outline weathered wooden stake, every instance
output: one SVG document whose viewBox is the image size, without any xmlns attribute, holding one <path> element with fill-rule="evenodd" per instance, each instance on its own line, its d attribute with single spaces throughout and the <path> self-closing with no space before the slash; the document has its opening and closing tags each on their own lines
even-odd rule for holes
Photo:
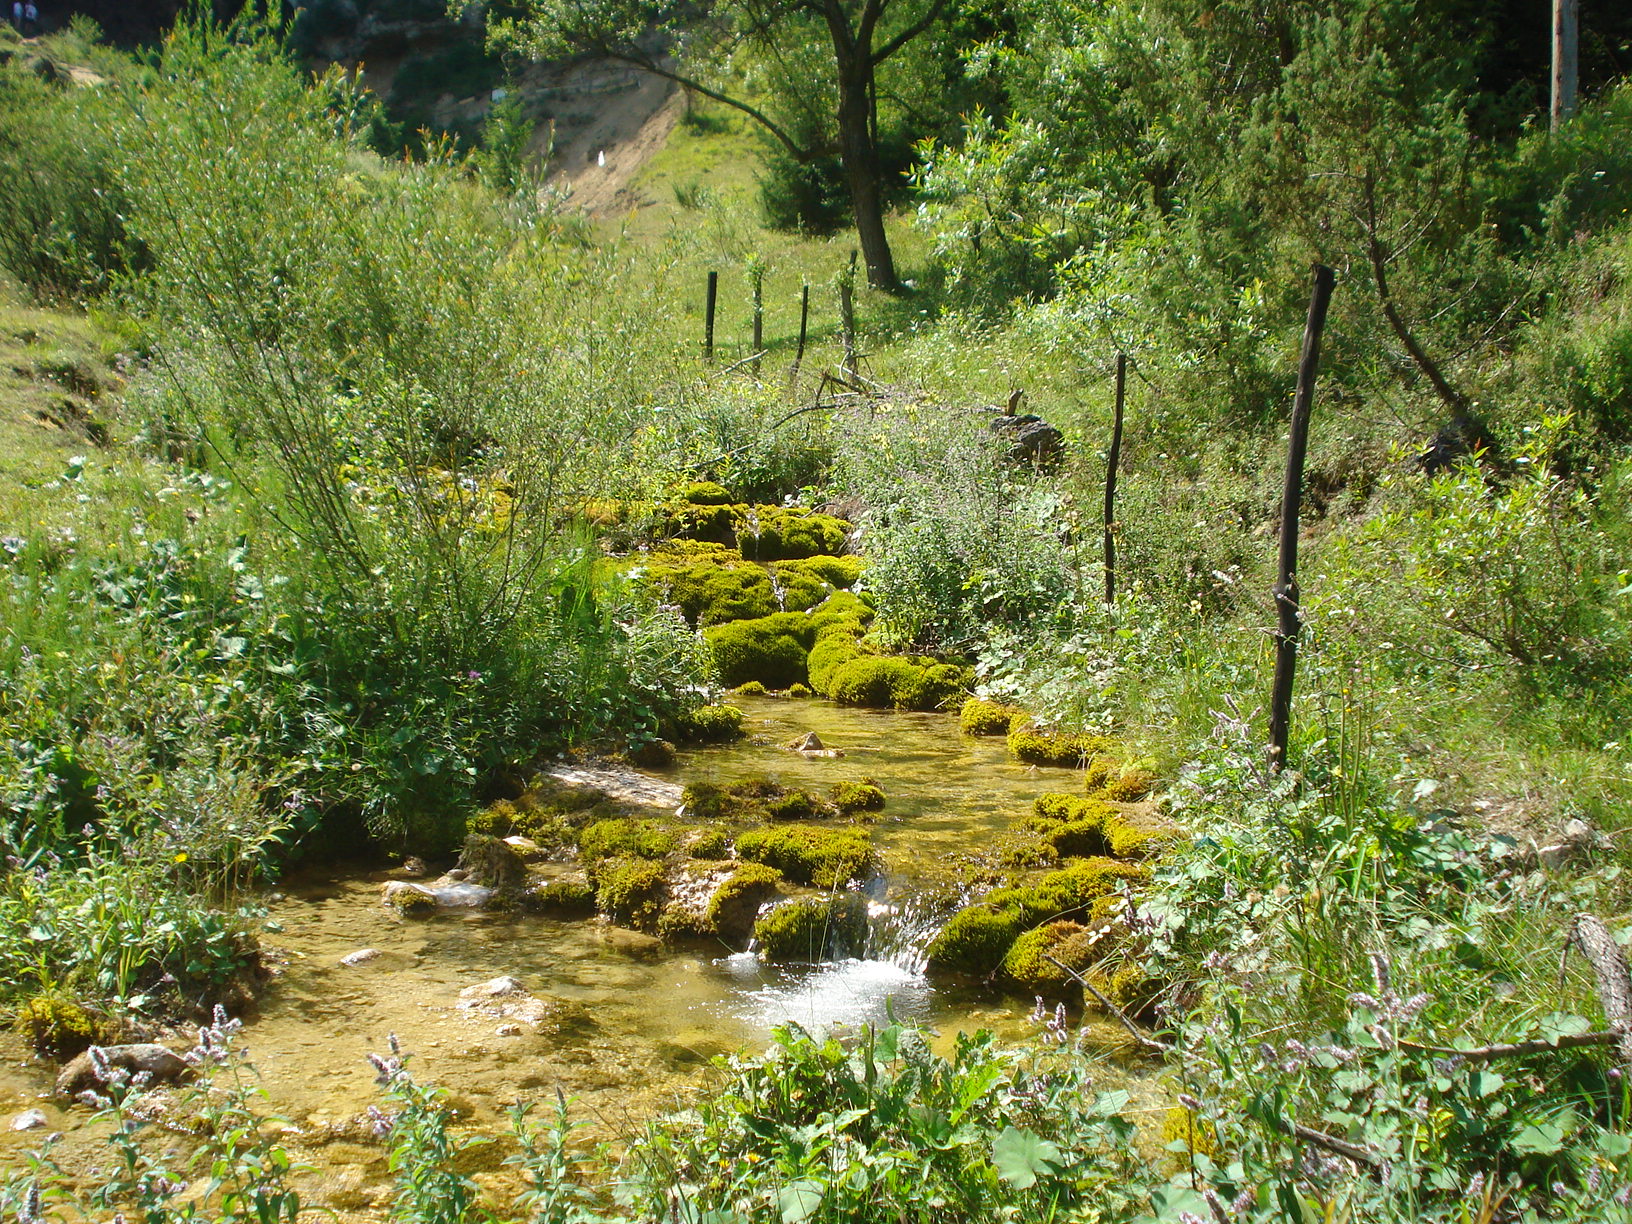
<svg viewBox="0 0 1632 1224">
<path fill-rule="evenodd" d="M 1556 133 L 1561 124 L 1573 115 L 1576 105 L 1578 82 L 1578 35 L 1579 23 L 1578 0 L 1553 0 L 1550 126 L 1550 132 Z"/>
<path fill-rule="evenodd" d="M 752 284 L 752 350 L 755 355 L 751 366 L 756 376 L 759 374 L 761 360 L 759 356 L 764 350 L 763 337 L 764 308 L 763 303 L 763 266 L 756 266 L 751 270 Z"/>
<path fill-rule="evenodd" d="M 858 361 L 853 297 L 858 255 L 853 249 L 848 269 L 840 274 L 838 285 L 841 317 L 841 333 L 844 350 L 844 369 L 852 379 L 856 377 Z"/>
<path fill-rule="evenodd" d="M 1281 509 L 1278 577 L 1273 589 L 1277 609 L 1276 654 L 1271 700 L 1269 739 L 1270 768 L 1277 773 L 1286 766 L 1290 724 L 1290 712 L 1301 623 L 1296 568 L 1304 464 L 1307 451 L 1308 426 L 1319 359 L 1320 342 L 1335 281 L 1333 269 L 1323 265 L 1315 265 L 1313 292 L 1307 317 L 1291 423 Z"/>
<path fill-rule="evenodd" d="M 1115 399 L 1112 437 L 1107 459 L 1104 507 L 1104 543 L 1105 601 L 1108 606 L 1114 604 L 1116 555 L 1115 556 L 1114 503 L 1124 419 L 1126 354 L 1118 353 L 1115 375 Z"/>
<path fill-rule="evenodd" d="M 718 284 L 718 271 L 709 271 L 707 279 L 705 315 L 704 362 L 712 364 L 714 353 L 714 344 L 715 324 Z"/>
</svg>

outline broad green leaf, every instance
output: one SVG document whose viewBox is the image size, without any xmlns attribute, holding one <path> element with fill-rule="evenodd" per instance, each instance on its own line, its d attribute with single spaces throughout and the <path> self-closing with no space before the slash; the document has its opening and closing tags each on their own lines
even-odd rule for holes
<svg viewBox="0 0 1632 1224">
<path fill-rule="evenodd" d="M 1018 1189 L 1027 1189 L 1036 1183 L 1039 1174 L 1056 1171 L 1062 1160 L 1062 1154 L 1056 1145 L 1027 1130 L 1022 1130 L 1009 1126 L 994 1140 L 992 1156 L 993 1163 L 1002 1179 Z"/>
<path fill-rule="evenodd" d="M 777 1204 L 783 1224 L 800 1224 L 814 1214 L 822 1202 L 823 1188 L 821 1183 L 811 1179 L 801 1179 L 777 1190 Z"/>
</svg>

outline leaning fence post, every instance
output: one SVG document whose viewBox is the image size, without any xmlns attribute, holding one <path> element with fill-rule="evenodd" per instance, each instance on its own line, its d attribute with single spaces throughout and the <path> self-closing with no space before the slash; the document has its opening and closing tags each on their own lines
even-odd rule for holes
<svg viewBox="0 0 1632 1224">
<path fill-rule="evenodd" d="M 755 255 L 748 260 L 747 268 L 751 290 L 752 332 L 752 369 L 755 375 L 759 374 L 763 350 L 763 332 L 764 314 L 763 291 L 765 264 L 759 256 Z"/>
<path fill-rule="evenodd" d="M 706 295 L 705 316 L 704 362 L 711 364 L 713 360 L 716 309 L 718 285 L 718 272 L 710 270 L 708 274 Z"/>
<path fill-rule="evenodd" d="M 1315 265 L 1314 287 L 1307 317 L 1291 421 L 1280 518 L 1279 566 L 1273 593 L 1277 610 L 1276 651 L 1270 714 L 1269 743 L 1270 768 L 1277 773 L 1287 764 L 1291 703 L 1301 622 L 1296 570 L 1303 473 L 1307 449 L 1308 425 L 1319 358 L 1320 341 L 1336 276 L 1331 267 Z"/>
<path fill-rule="evenodd" d="M 853 250 L 847 267 L 839 272 L 838 287 L 841 318 L 841 334 L 844 351 L 844 369 L 853 380 L 858 372 L 858 361 L 854 306 L 854 291 L 857 267 L 857 252 Z"/>
<path fill-rule="evenodd" d="M 1108 607 L 1114 604 L 1116 559 L 1115 550 L 1114 511 L 1115 493 L 1124 420 L 1126 353 L 1118 353 L 1115 371 L 1115 399 L 1112 437 L 1107 459 L 1104 506 L 1104 534 L 1103 545 L 1105 580 L 1105 601 Z"/>
</svg>

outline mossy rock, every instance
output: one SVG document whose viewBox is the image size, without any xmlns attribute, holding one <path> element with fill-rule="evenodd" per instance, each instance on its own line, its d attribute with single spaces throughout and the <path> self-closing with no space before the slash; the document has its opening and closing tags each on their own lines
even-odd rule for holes
<svg viewBox="0 0 1632 1224">
<path fill-rule="evenodd" d="M 1006 735 L 1017 718 L 1023 718 L 1024 712 L 1015 707 L 971 696 L 961 707 L 959 718 L 959 728 L 963 734 L 975 736 L 991 736 Z"/>
<path fill-rule="evenodd" d="M 1074 862 L 1062 869 L 1043 877 L 1038 886 L 1044 889 L 1057 889 L 1070 893 L 1078 905 L 1087 906 L 1100 898 L 1119 891 L 1123 883 L 1138 885 L 1148 883 L 1151 874 L 1149 868 L 1137 863 L 1124 862 L 1104 857 L 1093 857 Z"/>
<path fill-rule="evenodd" d="M 804 612 L 824 602 L 832 591 L 831 585 L 815 575 L 793 571 L 776 574 L 727 550 L 695 556 L 684 556 L 666 552 L 655 553 L 643 572 L 644 581 L 681 609 L 690 624 L 703 628 L 739 620 L 757 619 L 781 612 Z"/>
<path fill-rule="evenodd" d="M 435 896 L 425 889 L 390 881 L 382 893 L 382 903 L 404 918 L 419 918 L 428 917 L 438 912 L 440 906 Z"/>
<path fill-rule="evenodd" d="M 1179 830 L 1167 827 L 1156 827 L 1132 822 L 1119 817 L 1108 824 L 1108 847 L 1111 854 L 1120 859 L 1136 860 L 1152 857 L 1159 854 L 1180 837 Z"/>
<path fill-rule="evenodd" d="M 999 865 L 1012 869 L 1051 868 L 1058 865 L 1060 855 L 1053 843 L 1035 832 L 1006 836 L 996 845 L 995 858 Z"/>
<path fill-rule="evenodd" d="M 1188 1156 L 1198 1154 L 1216 1160 L 1220 1152 L 1216 1131 L 1213 1126 L 1202 1119 L 1193 1111 L 1181 1105 L 1170 1108 L 1164 1116 L 1161 1133 L 1164 1148 L 1174 1154 L 1174 1171 L 1183 1172 L 1189 1168 Z"/>
<path fill-rule="evenodd" d="M 682 486 L 677 492 L 680 500 L 693 505 L 712 506 L 733 504 L 734 499 L 725 487 L 713 481 L 696 481 Z"/>
<path fill-rule="evenodd" d="M 470 881 L 502 893 L 514 892 L 524 886 L 527 878 L 526 864 L 516 850 L 495 836 L 479 833 L 470 833 L 467 837 L 457 865 L 466 871 Z"/>
<path fill-rule="evenodd" d="M 868 932 L 868 917 L 865 899 L 856 893 L 845 892 L 819 898 L 798 898 L 779 903 L 754 923 L 753 937 L 761 958 L 775 962 L 819 962 L 864 954 Z"/>
<path fill-rule="evenodd" d="M 661 535 L 682 539 L 706 542 L 735 547 L 739 528 L 748 513 L 748 506 L 740 504 L 703 504 L 682 503 L 662 506 L 656 511 L 654 528 Z"/>
<path fill-rule="evenodd" d="M 585 827 L 579 834 L 579 851 L 586 862 L 617 857 L 657 860 L 665 857 L 676 849 L 679 840 L 673 831 L 654 821 L 620 817 L 595 822 Z"/>
<path fill-rule="evenodd" d="M 776 867 L 791 881 L 821 887 L 843 887 L 854 881 L 863 881 L 875 865 L 875 855 L 866 831 L 854 828 L 830 828 L 794 824 L 747 831 L 737 839 L 738 857 Z"/>
<path fill-rule="evenodd" d="M 715 673 L 721 683 L 732 687 L 756 680 L 769 688 L 784 688 L 807 681 L 808 625 L 794 614 L 779 614 L 770 616 L 718 625 L 705 630 L 705 637 L 712 651 Z"/>
<path fill-rule="evenodd" d="M 803 559 L 779 561 L 771 564 L 770 569 L 779 575 L 796 574 L 815 578 L 835 588 L 847 590 L 859 580 L 864 567 L 862 559 L 852 555 L 840 556 L 814 556 Z"/>
<path fill-rule="evenodd" d="M 769 818 L 768 804 L 787 794 L 789 789 L 767 777 L 761 776 L 742 779 L 725 785 L 698 781 L 687 786 L 682 793 L 682 810 L 692 819 L 711 823 L 719 822 L 737 825 L 763 822 Z"/>
<path fill-rule="evenodd" d="M 712 861 L 724 860 L 730 858 L 730 838 L 726 830 L 715 828 L 696 831 L 684 847 L 688 856 L 694 859 Z"/>
<path fill-rule="evenodd" d="M 818 555 L 837 555 L 845 549 L 851 525 L 843 520 L 799 507 L 758 506 L 738 517 L 737 543 L 744 556 L 761 561 L 807 558 Z"/>
<path fill-rule="evenodd" d="M 97 1042 L 101 1034 L 99 1024 L 89 1011 L 76 1001 L 59 991 L 50 990 L 33 995 L 24 1002 L 16 1014 L 15 1027 L 32 1048 L 41 1053 L 60 1060 L 72 1058 Z"/>
<path fill-rule="evenodd" d="M 598 908 L 614 920 L 638 930 L 652 930 L 658 917 L 665 888 L 666 873 L 661 863 L 639 858 L 612 859 L 598 865 L 595 873 L 596 901 Z"/>
<path fill-rule="evenodd" d="M 675 731 L 680 739 L 693 743 L 727 743 L 744 737 L 744 715 L 740 708 L 730 705 L 704 705 L 686 712 L 678 717 Z"/>
<path fill-rule="evenodd" d="M 1134 767 L 1126 768 L 1119 773 L 1106 779 L 1103 784 L 1103 792 L 1108 799 L 1120 802 L 1135 802 L 1148 795 L 1155 781 L 1155 775 L 1144 769 Z"/>
<path fill-rule="evenodd" d="M 779 894 L 779 886 L 783 878 L 782 871 L 762 863 L 748 862 L 740 865 L 715 891 L 709 901 L 706 912 L 708 920 L 720 936 L 733 940 L 745 940 L 752 931 L 759 910 L 764 903 Z"/>
<path fill-rule="evenodd" d="M 681 943 L 716 938 L 717 931 L 704 915 L 692 909 L 679 906 L 671 906 L 662 910 L 656 925 L 656 933 L 664 942 Z"/>
<path fill-rule="evenodd" d="M 806 791 L 795 789 L 769 800 L 765 806 L 767 819 L 774 821 L 787 821 L 810 820 L 831 814 L 831 809 L 820 799 Z"/>
<path fill-rule="evenodd" d="M 807 685 L 800 683 L 795 683 L 789 687 L 786 694 L 789 698 L 798 699 L 809 699 L 815 696 L 814 691 Z"/>
<path fill-rule="evenodd" d="M 1011 946 L 1002 963 L 1002 976 L 1007 985 L 1025 995 L 1052 999 L 1075 999 L 1080 991 L 1078 980 L 1052 962 L 1057 961 L 1079 976 L 1095 961 L 1095 944 L 1089 927 L 1075 921 L 1062 920 L 1048 923 L 1020 934 Z"/>
<path fill-rule="evenodd" d="M 851 815 L 862 812 L 883 810 L 886 803 L 885 792 L 871 779 L 836 783 L 831 790 L 831 801 L 841 815 Z"/>
<path fill-rule="evenodd" d="M 1022 918 L 1016 911 L 984 903 L 977 903 L 956 912 L 926 949 L 930 969 L 976 977 L 987 977 L 1000 967 L 1010 947 L 1025 928 Z"/>
<path fill-rule="evenodd" d="M 676 761 L 676 749 L 674 744 L 661 738 L 646 740 L 627 749 L 623 757 L 631 764 L 641 768 L 659 770 L 672 768 Z"/>
<path fill-rule="evenodd" d="M 1136 1018 L 1148 1020 L 1155 1014 L 1156 1006 L 1167 984 L 1149 976 L 1136 960 L 1128 959 L 1114 969 L 1095 971 L 1088 974 L 1088 980 L 1121 1011 Z"/>
<path fill-rule="evenodd" d="M 1032 805 L 1037 828 L 1069 823 L 1090 822 L 1104 829 L 1116 814 L 1115 809 L 1101 799 L 1082 797 L 1064 793 L 1052 792 L 1037 796 Z"/>
<path fill-rule="evenodd" d="M 836 676 L 845 666 L 863 657 L 864 653 L 860 641 L 863 629 L 859 622 L 832 624 L 817 632 L 808 656 L 807 668 L 810 685 L 817 693 L 831 697 Z"/>
<path fill-rule="evenodd" d="M 537 913 L 564 918 L 582 918 L 594 913 L 596 908 L 596 892 L 586 881 L 558 880 L 537 886 L 525 898 L 524 907 Z"/>
<path fill-rule="evenodd" d="M 829 677 L 827 693 L 837 704 L 864 707 L 931 711 L 946 708 L 963 690 L 968 675 L 963 668 L 926 658 L 891 656 L 858 656 L 840 665 Z"/>
<path fill-rule="evenodd" d="M 1114 745 L 1108 737 L 1047 732 L 1030 723 L 1017 722 L 1008 732 L 1008 749 L 1011 756 L 1024 763 L 1055 767 L 1080 768 L 1090 763 L 1096 756 Z"/>
<path fill-rule="evenodd" d="M 737 695 L 748 696 L 766 696 L 769 691 L 762 682 L 755 680 L 738 686 L 734 691 Z"/>
</svg>

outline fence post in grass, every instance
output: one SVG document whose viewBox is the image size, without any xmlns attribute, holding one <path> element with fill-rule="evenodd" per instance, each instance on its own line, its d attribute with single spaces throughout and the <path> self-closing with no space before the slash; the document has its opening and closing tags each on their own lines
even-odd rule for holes
<svg viewBox="0 0 1632 1224">
<path fill-rule="evenodd" d="M 810 297 L 810 286 L 807 280 L 802 286 L 799 329 L 795 355 L 789 376 L 789 384 L 790 390 L 796 387 L 800 368 L 805 351 L 808 333 Z"/>
<path fill-rule="evenodd" d="M 1316 264 L 1314 271 L 1314 287 L 1307 317 L 1291 421 L 1280 518 L 1279 565 L 1273 593 L 1277 610 L 1276 651 L 1271 700 L 1269 738 L 1269 762 L 1272 772 L 1280 772 L 1287 763 L 1291 703 L 1301 623 L 1296 568 L 1304 464 L 1307 451 L 1308 425 L 1319 358 L 1320 341 L 1335 280 L 1332 268 Z"/>
<path fill-rule="evenodd" d="M 763 332 L 764 314 L 763 289 L 765 270 L 764 261 L 756 254 L 747 261 L 747 269 L 751 290 L 752 332 L 752 370 L 757 378 L 760 370 L 763 347 Z"/>
<path fill-rule="evenodd" d="M 714 343 L 718 280 L 718 272 L 710 270 L 707 279 L 705 314 L 704 360 L 706 364 L 712 364 L 714 353 Z"/>
<path fill-rule="evenodd" d="M 858 372 L 858 359 L 856 339 L 854 304 L 854 290 L 857 268 L 857 252 L 853 250 L 847 267 L 841 271 L 838 277 L 838 285 L 841 320 L 841 334 L 844 351 L 844 369 L 853 380 Z"/>
<path fill-rule="evenodd" d="M 1116 560 L 1114 503 L 1124 419 L 1126 359 L 1125 353 L 1119 353 L 1116 360 L 1113 429 L 1107 460 L 1104 506 L 1104 532 L 1103 543 L 1105 582 L 1105 601 L 1108 607 L 1114 605 Z"/>
</svg>

